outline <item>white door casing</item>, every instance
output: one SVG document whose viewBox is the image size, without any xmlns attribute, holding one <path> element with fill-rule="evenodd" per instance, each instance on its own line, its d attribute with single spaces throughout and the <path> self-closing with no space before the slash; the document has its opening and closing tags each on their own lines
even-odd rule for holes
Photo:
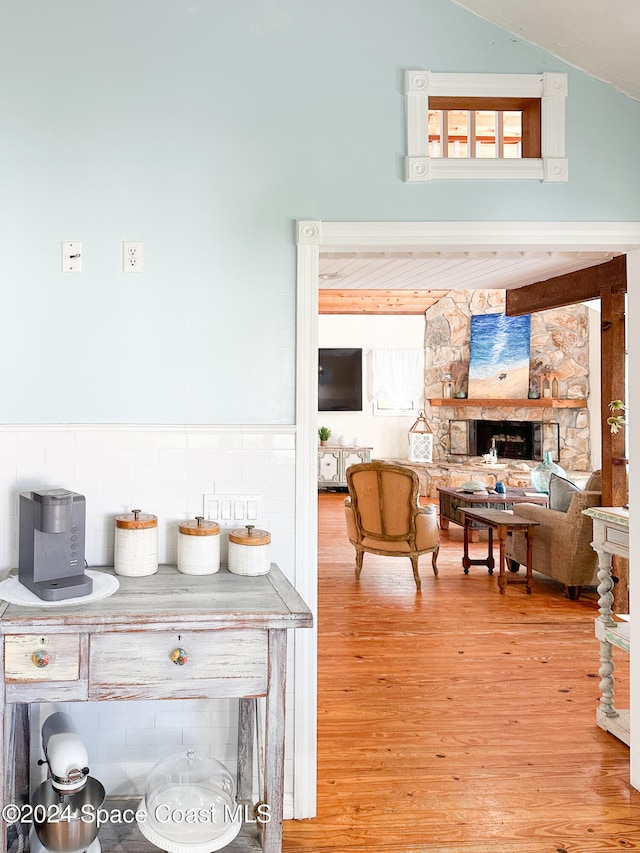
<svg viewBox="0 0 640 853">
<path fill-rule="evenodd" d="M 328 222 L 316 220 L 298 220 L 296 224 L 297 265 L 296 399 L 297 446 L 296 463 L 296 587 L 311 609 L 317 624 L 317 388 L 319 260 L 321 252 L 388 251 L 484 251 L 503 252 L 544 250 L 566 252 L 610 251 L 616 253 L 635 253 L 629 282 L 640 290 L 640 222 Z M 295 632 L 295 740 L 294 817 L 302 818 L 315 816 L 316 785 L 317 634 L 315 630 Z M 632 784 L 640 790 L 640 753 L 635 761 L 632 747 Z M 640 412 L 640 390 L 630 387 L 629 407 Z M 640 494 L 640 472 L 633 476 L 633 468 L 630 480 L 630 494 Z M 632 683 L 640 684 L 640 661 L 637 666 L 631 653 Z M 632 703 L 632 731 L 636 720 L 640 727 L 640 703 L 635 711 Z M 636 301 L 629 299 L 629 327 L 633 328 L 632 318 Z M 636 549 L 631 535 L 631 551 L 640 550 L 640 542 Z M 594 654 L 598 650 L 594 637 Z"/>
</svg>

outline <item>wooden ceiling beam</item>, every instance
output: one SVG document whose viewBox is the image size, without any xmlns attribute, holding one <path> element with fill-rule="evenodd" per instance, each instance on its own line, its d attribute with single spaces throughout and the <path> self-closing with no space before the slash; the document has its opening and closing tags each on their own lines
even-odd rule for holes
<svg viewBox="0 0 640 853">
<path fill-rule="evenodd" d="M 420 315 L 447 293 L 447 290 L 395 290 L 373 289 L 319 289 L 319 314 L 341 314 Z"/>
<path fill-rule="evenodd" d="M 505 312 L 509 316 L 518 316 L 561 307 L 592 299 L 599 298 L 603 289 L 608 288 L 613 293 L 626 293 L 626 255 L 621 255 L 607 262 L 570 273 L 558 276 L 526 286 L 507 290 Z"/>
</svg>

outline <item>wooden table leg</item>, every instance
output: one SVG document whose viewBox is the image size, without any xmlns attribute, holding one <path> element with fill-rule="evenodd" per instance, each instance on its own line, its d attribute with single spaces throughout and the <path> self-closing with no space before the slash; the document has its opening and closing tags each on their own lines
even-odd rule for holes
<svg viewBox="0 0 640 853">
<path fill-rule="evenodd" d="M 615 623 L 612 617 L 612 608 L 614 603 L 612 569 L 612 555 L 596 545 L 594 547 L 598 557 L 598 574 L 599 584 L 597 588 L 599 599 L 599 615 L 596 621 L 596 635 L 599 640 L 600 652 L 600 700 L 596 716 L 597 725 L 607 730 L 606 720 L 618 718 L 619 714 L 614 705 L 615 667 L 612 652 L 612 645 L 606 638 L 606 629 Z"/>
<path fill-rule="evenodd" d="M 253 781 L 254 745 L 256 726 L 256 698 L 240 698 L 239 702 L 238 733 L 237 799 L 242 803 L 253 803 Z"/>
<path fill-rule="evenodd" d="M 534 532 L 535 528 L 533 525 L 529 525 L 525 534 L 527 542 L 527 558 L 526 581 L 526 590 L 527 594 L 531 594 L 533 587 L 532 562 L 532 551 Z"/>
<path fill-rule="evenodd" d="M 470 523 L 465 516 L 463 526 L 463 556 L 462 563 L 465 575 L 469 573 L 470 561 L 468 548 Z"/>
<path fill-rule="evenodd" d="M 507 582 L 505 571 L 506 562 L 505 555 L 505 545 L 507 534 L 507 527 L 500 523 L 497 528 L 499 543 L 499 574 L 498 583 L 500 594 L 504 594 L 506 590 Z"/>
<path fill-rule="evenodd" d="M 8 764 L 11 759 L 8 749 L 10 717 L 7 713 L 7 707 L 5 701 L 5 687 L 4 682 L 0 691 L 0 802 L 2 810 L 8 804 L 7 787 L 9 772 Z M 7 849 L 7 838 L 8 826 L 0 811 L 0 853 L 4 853 Z M 4 674 L 4 641 L 0 645 L 0 665 Z"/>
<path fill-rule="evenodd" d="M 29 797 L 30 767 L 30 709 L 27 703 L 6 704 L 3 689 L 0 696 L 0 755 L 3 759 L 0 763 L 0 801 L 2 805 L 2 815 L 0 815 L 0 851 L 4 852 L 8 849 L 10 836 L 15 845 L 16 831 L 19 839 L 22 831 L 22 839 L 28 837 L 30 826 L 24 807 L 28 803 Z M 4 806 L 13 805 L 24 818 L 14 822 L 16 825 L 10 827 L 4 818 Z M 0 649 L 0 667 L 3 666 L 3 649 Z"/>
<path fill-rule="evenodd" d="M 285 708 L 286 684 L 287 633 L 286 629 L 270 629 L 269 634 L 269 682 L 266 705 L 265 750 L 265 797 L 268 807 L 268 820 L 263 823 L 263 853 L 281 853 L 282 847 L 284 780 Z"/>
<path fill-rule="evenodd" d="M 492 576 L 495 565 L 493 554 L 493 532 L 491 527 L 488 528 L 488 550 L 486 559 L 470 559 L 469 554 L 468 545 L 470 540 L 477 541 L 479 537 L 477 529 L 472 528 L 472 521 L 465 516 L 463 526 L 463 557 L 462 562 L 464 574 L 468 574 L 470 566 L 475 565 L 486 565 L 488 569 L 488 573 Z M 474 540 L 474 534 L 476 534 L 476 538 Z"/>
</svg>

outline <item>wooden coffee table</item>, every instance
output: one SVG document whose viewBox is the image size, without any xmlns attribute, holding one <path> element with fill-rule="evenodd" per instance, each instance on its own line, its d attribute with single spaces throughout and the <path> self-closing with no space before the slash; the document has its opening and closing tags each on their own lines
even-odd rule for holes
<svg viewBox="0 0 640 853">
<path fill-rule="evenodd" d="M 470 565 L 486 565 L 491 575 L 495 565 L 493 555 L 493 531 L 497 530 L 499 545 L 499 567 L 498 586 L 501 594 L 505 593 L 508 580 L 506 570 L 505 545 L 507 534 L 513 531 L 524 531 L 527 541 L 526 577 L 522 578 L 512 573 L 509 578 L 509 583 L 526 583 L 526 593 L 531 594 L 533 587 L 532 564 L 532 544 L 535 528 L 539 523 L 525 518 L 519 517 L 511 511 L 496 509 L 473 509 L 467 508 L 460 511 L 464 514 L 464 554 L 462 562 L 465 574 L 468 574 Z M 471 525 L 475 522 L 488 528 L 488 553 L 486 559 L 470 559 L 468 550 L 469 536 Z"/>
<path fill-rule="evenodd" d="M 527 489 L 507 487 L 505 493 L 501 494 L 491 491 L 484 493 L 468 493 L 459 488 L 450 488 L 438 487 L 439 501 L 440 525 L 442 529 L 448 529 L 449 523 L 454 523 L 464 527 L 465 522 L 462 512 L 465 508 L 480 508 L 508 510 L 513 509 L 516 504 L 525 502 L 543 505 L 547 506 L 548 498 L 547 493 L 537 493 L 533 488 Z M 485 526 L 474 521 L 470 534 L 472 543 L 479 540 L 477 529 Z"/>
</svg>

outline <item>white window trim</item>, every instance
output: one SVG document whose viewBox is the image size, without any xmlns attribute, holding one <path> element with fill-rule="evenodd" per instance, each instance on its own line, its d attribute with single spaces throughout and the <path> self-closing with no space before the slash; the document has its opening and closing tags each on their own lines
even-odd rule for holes
<svg viewBox="0 0 640 853">
<path fill-rule="evenodd" d="M 405 74 L 405 84 L 407 131 L 407 155 L 405 159 L 405 181 L 410 182 L 423 182 L 435 179 L 478 179 L 537 180 L 545 182 L 566 182 L 568 178 L 568 163 L 565 153 L 565 104 L 567 93 L 567 74 L 551 72 L 537 74 L 491 74 L 437 73 L 420 70 L 407 70 Z M 528 97 L 541 99 L 541 158 L 508 159 L 456 158 L 433 158 L 429 156 L 428 139 L 429 96 L 462 97 Z"/>
<path fill-rule="evenodd" d="M 419 401 L 411 401 L 406 407 L 400 408 L 384 408 L 380 406 L 380 401 L 374 399 L 373 404 L 373 416 L 390 417 L 396 417 L 417 416 L 419 409 Z"/>
</svg>

